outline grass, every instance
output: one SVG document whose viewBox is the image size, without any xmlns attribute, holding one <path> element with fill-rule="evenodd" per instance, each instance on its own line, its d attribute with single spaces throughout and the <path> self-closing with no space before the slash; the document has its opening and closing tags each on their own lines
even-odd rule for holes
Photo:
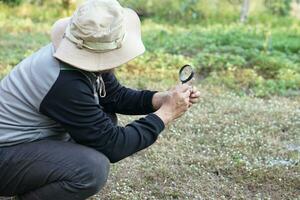
<svg viewBox="0 0 300 200">
<path fill-rule="evenodd" d="M 300 199 L 300 98 L 299 94 L 300 84 L 300 71 L 299 46 L 300 22 L 287 18 L 272 18 L 265 16 L 258 18 L 254 17 L 245 25 L 223 19 L 224 23 L 207 20 L 199 23 L 185 24 L 169 23 L 160 21 L 156 18 L 143 20 L 143 36 L 148 53 L 115 70 L 122 84 L 137 88 L 164 90 L 175 84 L 179 67 L 187 63 L 193 64 L 198 72 L 195 83 L 202 93 L 201 102 L 195 106 L 182 118 L 166 128 L 155 145 L 112 166 L 108 183 L 102 192 L 90 199 L 234 199 Z M 49 42 L 49 31 L 56 18 L 67 15 L 67 12 L 60 12 L 55 7 L 51 10 L 45 6 L 40 8 L 33 5 L 22 5 L 13 9 L 0 4 L 0 79 L 24 58 Z M 135 119 L 135 117 L 119 116 L 123 125 Z"/>
<path fill-rule="evenodd" d="M 139 82 L 139 87 L 145 87 L 145 80 L 152 82 L 163 78 L 166 82 L 175 81 L 178 68 L 187 63 L 193 64 L 200 79 L 208 84 L 223 85 L 240 94 L 248 94 L 263 97 L 274 95 L 293 95 L 300 90 L 300 60 L 298 55 L 300 51 L 299 43 L 300 27 L 300 21 L 289 18 L 276 18 L 264 23 L 258 23 L 254 21 L 244 25 L 235 22 L 225 23 L 205 23 L 180 25 L 175 23 L 165 23 L 159 22 L 155 19 L 150 18 L 143 21 L 143 34 L 144 42 L 148 51 L 145 55 L 122 67 L 121 76 L 126 77 L 129 73 L 140 77 Z M 46 10 L 46 7 L 38 10 L 34 6 L 10 8 L 0 5 L 0 10 L 4 10 L 0 16 L 0 55 L 1 61 L 0 68 L 9 69 L 41 46 L 49 42 L 49 32 L 54 19 L 59 17 L 55 8 L 52 12 Z M 18 16 L 11 16 L 11 12 L 17 12 Z M 42 15 L 43 11 L 47 14 Z"/>
<path fill-rule="evenodd" d="M 164 131 L 156 144 L 149 149 L 141 152 L 112 166 L 111 173 L 107 186 L 98 196 L 101 199 L 296 199 L 300 197 L 300 172 L 300 142 L 299 138 L 300 122 L 299 98 L 291 99 L 283 97 L 276 97 L 266 100 L 250 97 L 240 97 L 230 92 L 225 92 L 217 88 L 208 88 L 199 86 L 202 92 L 201 102 L 187 113 L 184 117 L 174 123 Z M 121 117 L 121 123 L 125 124 L 135 118 Z"/>
</svg>

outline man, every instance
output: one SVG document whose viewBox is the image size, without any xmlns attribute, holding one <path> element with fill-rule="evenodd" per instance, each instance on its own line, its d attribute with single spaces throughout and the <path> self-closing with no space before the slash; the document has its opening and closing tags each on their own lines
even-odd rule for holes
<svg viewBox="0 0 300 200">
<path fill-rule="evenodd" d="M 21 62 L 0 82 L 0 196 L 16 196 L 20 199 L 29 200 L 80 200 L 85 199 L 95 194 L 105 185 L 109 170 L 109 163 L 117 162 L 153 144 L 164 127 L 187 111 L 190 106 L 198 100 L 199 92 L 192 89 L 187 85 L 179 85 L 166 92 L 138 91 L 123 87 L 118 82 L 111 70 L 142 54 L 145 50 L 141 38 L 140 22 L 136 13 L 129 9 L 122 8 L 116 0 L 88 0 L 78 8 L 71 19 L 59 20 L 53 27 L 51 36 L 52 42 Z M 129 115 L 142 114 L 147 116 L 122 127 L 116 126 L 114 112 Z"/>
</svg>

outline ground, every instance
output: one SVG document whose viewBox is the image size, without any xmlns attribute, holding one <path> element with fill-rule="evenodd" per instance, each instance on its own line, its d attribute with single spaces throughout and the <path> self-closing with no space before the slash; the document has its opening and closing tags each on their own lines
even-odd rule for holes
<svg viewBox="0 0 300 200">
<path fill-rule="evenodd" d="M 105 199 L 219 199 L 300 199 L 300 142 L 299 138 L 300 128 L 300 98 L 273 97 L 269 99 L 262 99 L 251 97 L 241 97 L 218 88 L 200 87 L 202 94 L 201 102 L 190 110 L 185 116 L 166 128 L 154 146 L 111 166 L 111 173 L 107 184 L 103 191 L 89 200 Z M 136 118 L 120 116 L 122 125 Z"/>
</svg>

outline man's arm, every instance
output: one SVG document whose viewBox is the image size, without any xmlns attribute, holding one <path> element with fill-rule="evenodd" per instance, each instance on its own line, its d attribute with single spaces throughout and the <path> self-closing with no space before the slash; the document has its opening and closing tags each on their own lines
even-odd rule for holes
<svg viewBox="0 0 300 200">
<path fill-rule="evenodd" d="M 135 90 L 122 86 L 118 81 L 113 73 L 106 73 L 102 75 L 105 85 L 107 96 L 104 98 L 100 98 L 100 103 L 104 108 L 105 112 L 113 113 L 117 113 L 129 115 L 139 115 L 148 114 L 153 112 L 157 110 L 155 105 L 153 103 L 153 96 L 157 93 L 152 91 L 146 90 Z"/>
<path fill-rule="evenodd" d="M 99 104 L 95 101 L 92 87 L 87 79 L 79 71 L 61 71 L 59 78 L 45 97 L 42 102 L 40 108 L 41 112 L 61 124 L 68 132 L 77 143 L 91 147 L 103 153 L 109 158 L 111 162 L 116 162 L 128 156 L 149 146 L 155 142 L 159 134 L 164 128 L 164 123 L 157 115 L 151 114 L 145 117 L 135 121 L 129 124 L 125 127 L 115 126 L 102 110 Z M 117 97 L 121 99 L 125 97 Z M 119 105 L 117 109 L 121 109 Z"/>
</svg>

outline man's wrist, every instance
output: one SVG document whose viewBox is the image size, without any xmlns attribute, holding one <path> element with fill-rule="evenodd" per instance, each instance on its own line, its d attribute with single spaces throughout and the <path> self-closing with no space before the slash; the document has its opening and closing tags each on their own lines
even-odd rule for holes
<svg viewBox="0 0 300 200">
<path fill-rule="evenodd" d="M 157 110 L 154 114 L 156 115 L 163 121 L 164 125 L 166 125 L 170 123 L 172 121 L 170 115 L 165 112 L 161 109 Z"/>
<path fill-rule="evenodd" d="M 164 101 L 164 97 L 167 95 L 166 92 L 158 92 L 154 94 L 152 100 L 152 104 L 153 108 L 155 111 L 159 110 L 162 105 Z"/>
</svg>

